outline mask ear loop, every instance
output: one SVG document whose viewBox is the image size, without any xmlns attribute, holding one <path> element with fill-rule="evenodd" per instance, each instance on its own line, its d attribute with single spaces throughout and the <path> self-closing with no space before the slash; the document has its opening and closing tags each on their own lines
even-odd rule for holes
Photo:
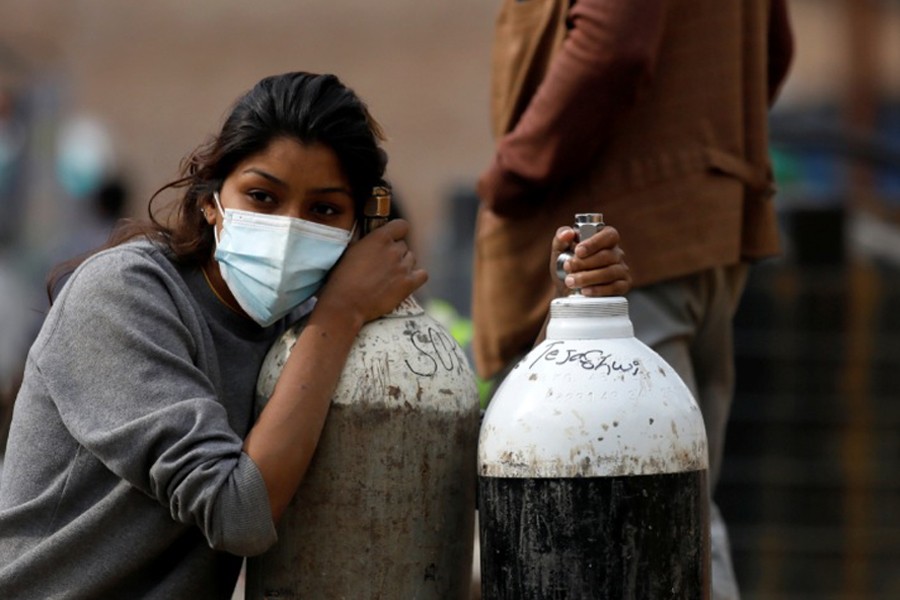
<svg viewBox="0 0 900 600">
<path fill-rule="evenodd" d="M 219 195 L 218 191 L 214 191 L 213 196 L 215 203 L 217 209 L 224 219 L 225 215 L 224 210 L 220 202 Z M 219 239 L 218 230 L 214 222 L 213 227 L 214 238 L 217 246 L 219 245 Z"/>
<path fill-rule="evenodd" d="M 224 217 L 225 214 L 222 205 L 221 205 L 218 191 L 214 191 L 213 193 L 213 197 L 217 208 L 221 215 Z"/>
</svg>

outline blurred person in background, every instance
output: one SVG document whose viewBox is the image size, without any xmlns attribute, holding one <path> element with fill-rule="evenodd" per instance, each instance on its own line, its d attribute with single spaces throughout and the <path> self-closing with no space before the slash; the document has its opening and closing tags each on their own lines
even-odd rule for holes
<svg viewBox="0 0 900 600">
<path fill-rule="evenodd" d="M 473 285 L 474 357 L 480 376 L 498 378 L 534 345 L 555 291 L 546 277 L 546 260 L 539 241 L 580 212 L 601 212 L 620 232 L 635 287 L 627 296 L 636 336 L 659 353 L 677 371 L 695 396 L 705 418 L 710 456 L 713 599 L 738 599 L 725 524 L 712 498 L 718 478 L 734 384 L 732 320 L 745 284 L 748 264 L 780 252 L 768 147 L 767 114 L 785 78 L 794 50 L 786 0 L 504 0 L 496 24 L 493 61 L 492 117 L 497 146 L 491 163 L 477 183 L 481 203 L 476 230 L 475 275 Z"/>
<path fill-rule="evenodd" d="M 106 244 L 120 219 L 124 218 L 130 195 L 130 188 L 125 177 L 120 174 L 113 174 L 106 177 L 86 198 L 75 201 L 77 208 L 81 209 L 65 230 L 65 234 L 60 244 L 51 249 L 49 263 L 53 265 L 86 256 Z M 60 277 L 50 295 L 55 295 L 68 278 Z"/>
<path fill-rule="evenodd" d="M 53 166 L 59 195 L 62 231 L 57 242 L 47 247 L 44 262 L 51 266 L 91 253 L 106 243 L 118 220 L 123 217 L 129 201 L 129 186 L 118 160 L 111 133 L 101 119 L 94 116 L 81 114 L 64 118 L 57 131 Z"/>
<path fill-rule="evenodd" d="M 20 115 L 18 98 L 12 89 L 0 85 L 0 244 L 9 245 L 17 235 L 23 209 L 21 183 L 27 143 L 27 129 Z"/>
</svg>

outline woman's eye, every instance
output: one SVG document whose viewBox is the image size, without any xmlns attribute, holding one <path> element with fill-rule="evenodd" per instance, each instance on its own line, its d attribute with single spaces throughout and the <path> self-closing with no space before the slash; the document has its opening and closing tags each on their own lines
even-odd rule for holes
<svg viewBox="0 0 900 600">
<path fill-rule="evenodd" d="M 274 198 L 267 192 L 260 190 L 253 190 L 247 194 L 254 202 L 266 204 L 274 202 Z"/>
<path fill-rule="evenodd" d="M 331 204 L 323 203 L 318 203 L 312 206 L 312 213 L 322 216 L 332 216 L 340 214 L 339 208 Z"/>
</svg>

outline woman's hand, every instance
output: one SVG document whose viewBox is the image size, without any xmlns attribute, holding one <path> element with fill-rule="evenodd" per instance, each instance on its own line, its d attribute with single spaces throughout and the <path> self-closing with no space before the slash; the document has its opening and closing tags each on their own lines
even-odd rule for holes
<svg viewBox="0 0 900 600">
<path fill-rule="evenodd" d="M 624 296 L 631 288 L 631 275 L 624 259 L 625 253 L 619 246 L 619 233 L 614 227 L 604 226 L 593 236 L 577 243 L 573 252 L 571 247 L 576 238 L 576 232 L 570 227 L 562 227 L 558 229 L 553 239 L 551 247 L 550 266 L 551 276 L 556 283 L 558 295 L 563 296 L 578 288 L 584 296 Z M 569 252 L 574 255 L 563 265 L 567 275 L 564 282 L 558 278 L 556 270 L 557 258 L 563 252 Z"/>
<path fill-rule="evenodd" d="M 318 305 L 336 307 L 346 312 L 347 317 L 359 320 L 360 325 L 387 314 L 427 281 L 427 274 L 422 268 L 416 268 L 416 260 L 405 239 L 410 228 L 406 220 L 396 219 L 375 230 L 350 246 L 330 274 L 327 281 L 318 297 Z"/>
</svg>

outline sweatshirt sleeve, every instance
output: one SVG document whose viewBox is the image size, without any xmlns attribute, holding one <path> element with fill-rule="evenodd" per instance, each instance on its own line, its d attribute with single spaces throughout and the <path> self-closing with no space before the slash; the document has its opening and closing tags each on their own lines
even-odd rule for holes
<svg viewBox="0 0 900 600">
<path fill-rule="evenodd" d="M 545 77 L 515 127 L 499 141 L 493 160 L 478 182 L 479 196 L 486 206 L 499 214 L 512 216 L 527 211 L 543 189 L 584 168 L 602 145 L 619 112 L 632 103 L 643 80 L 652 74 L 664 28 L 665 0 L 577 0 L 569 12 L 570 29 L 562 46 L 553 59 Z"/>
<path fill-rule="evenodd" d="M 139 252 L 121 251 L 96 255 L 75 272 L 57 303 L 51 331 L 34 355 L 61 417 L 73 437 L 111 471 L 164 506 L 176 521 L 199 526 L 211 547 L 244 556 L 261 553 L 276 540 L 265 484 L 256 466 L 242 451 L 242 439 L 230 428 L 224 407 L 218 402 L 210 379 L 198 365 L 199 321 L 176 277 Z"/>
</svg>

